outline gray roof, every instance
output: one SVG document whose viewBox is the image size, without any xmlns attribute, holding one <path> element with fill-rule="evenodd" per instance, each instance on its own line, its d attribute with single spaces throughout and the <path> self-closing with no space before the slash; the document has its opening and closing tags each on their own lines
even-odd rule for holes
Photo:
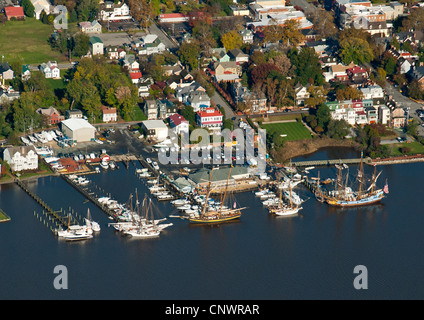
<svg viewBox="0 0 424 320">
<path fill-rule="evenodd" d="M 196 184 L 203 184 L 209 182 L 211 169 L 203 168 L 195 173 L 189 174 L 189 179 Z M 214 169 L 213 172 L 211 182 L 221 182 L 227 180 L 230 168 L 220 168 L 218 169 Z M 234 180 L 234 176 L 248 173 L 248 169 L 246 167 L 236 166 L 231 169 L 231 175 L 229 181 Z"/>
</svg>

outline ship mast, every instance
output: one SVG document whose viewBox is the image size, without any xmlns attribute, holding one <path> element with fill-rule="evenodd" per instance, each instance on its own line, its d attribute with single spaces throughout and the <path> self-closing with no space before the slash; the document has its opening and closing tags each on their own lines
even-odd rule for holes
<svg viewBox="0 0 424 320">
<path fill-rule="evenodd" d="M 358 194 L 358 199 L 362 198 L 361 197 L 361 192 L 363 180 L 362 181 L 363 173 L 363 152 L 361 152 L 361 155 L 360 168 L 358 172 L 359 187 Z"/>
<path fill-rule="evenodd" d="M 208 182 L 207 192 L 204 204 L 202 211 L 202 216 L 204 215 L 206 210 L 207 202 L 211 189 L 211 184 L 212 174 L 214 169 L 213 166 L 210 173 L 209 184 Z"/>
<path fill-rule="evenodd" d="M 221 201 L 221 204 L 219 212 L 219 216 L 221 215 L 223 204 L 225 200 L 227 191 L 229 178 L 231 173 L 231 168 L 232 170 L 231 166 L 229 172 L 227 179 L 225 191 L 223 197 Z"/>
</svg>

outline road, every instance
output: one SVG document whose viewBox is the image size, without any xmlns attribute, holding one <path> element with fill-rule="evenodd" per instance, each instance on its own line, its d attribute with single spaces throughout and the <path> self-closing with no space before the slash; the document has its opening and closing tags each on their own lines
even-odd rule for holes
<svg viewBox="0 0 424 320">
<path fill-rule="evenodd" d="M 419 117 L 416 111 L 420 108 L 422 111 L 423 105 L 419 103 L 418 103 L 406 96 L 402 95 L 402 93 L 396 88 L 386 81 L 386 85 L 384 89 L 385 89 L 387 95 L 391 96 L 394 101 L 395 101 L 397 105 L 399 105 L 404 108 L 408 108 L 410 117 L 414 119 L 419 123 L 422 124 L 423 122 Z M 420 125 L 417 130 L 418 135 L 420 136 L 424 136 L 424 127 Z"/>
<path fill-rule="evenodd" d="M 223 107 L 225 111 L 226 119 L 230 119 L 236 116 L 235 115 L 235 114 L 231 107 L 226 101 L 227 100 L 223 99 L 221 95 L 216 92 L 215 92 L 211 99 L 215 104 L 215 105 L 219 105 Z"/>
</svg>

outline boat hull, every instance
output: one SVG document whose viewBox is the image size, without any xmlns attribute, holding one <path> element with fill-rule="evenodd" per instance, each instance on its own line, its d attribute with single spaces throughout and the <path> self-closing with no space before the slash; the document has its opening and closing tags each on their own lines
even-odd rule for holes
<svg viewBox="0 0 424 320">
<path fill-rule="evenodd" d="M 381 201 L 384 197 L 384 196 L 383 192 L 380 192 L 376 194 L 368 197 L 357 200 L 348 200 L 350 201 L 345 200 L 331 199 L 326 199 L 327 204 L 334 206 L 343 207 L 351 207 L 364 206 L 377 203 Z"/>
<path fill-rule="evenodd" d="M 219 217 L 213 216 L 197 217 L 193 218 L 189 218 L 190 223 L 202 224 L 221 223 L 226 222 L 240 218 L 240 217 L 242 213 L 241 212 L 233 214 Z"/>
</svg>

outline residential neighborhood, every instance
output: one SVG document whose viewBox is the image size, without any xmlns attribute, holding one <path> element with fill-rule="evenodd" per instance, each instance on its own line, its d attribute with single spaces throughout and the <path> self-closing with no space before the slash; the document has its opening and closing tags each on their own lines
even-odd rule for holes
<svg viewBox="0 0 424 320">
<path fill-rule="evenodd" d="M 145 25 L 143 13 L 130 1 L 106 1 L 94 6 L 91 14 L 83 16 L 70 7 L 71 29 L 55 30 L 52 25 L 48 42 L 58 58 L 28 64 L 3 51 L 0 67 L 1 100 L 4 123 L 1 134 L 5 138 L 18 136 L 30 128 L 34 130 L 45 125 L 56 126 L 76 110 L 92 124 L 152 120 L 162 120 L 178 134 L 183 123 L 185 129 L 208 128 L 212 135 L 217 129 L 234 128 L 253 119 L 255 124 L 273 120 L 298 119 L 315 134 L 346 137 L 358 127 L 381 124 L 391 129 L 413 132 L 417 139 L 424 131 L 421 127 L 421 101 L 424 97 L 424 50 L 422 44 L 424 37 L 420 16 L 424 10 L 420 3 L 398 2 L 374 3 L 370 1 L 337 0 L 330 6 L 319 3 L 304 8 L 282 0 L 265 0 L 219 5 L 224 19 L 219 19 L 208 2 L 162 6 Z M 1 28 L 24 23 L 36 23 L 47 27 L 54 18 L 53 3 L 31 0 L 32 8 L 26 3 L 13 3 L 0 8 L 5 20 Z M 320 115 L 324 108 L 341 131 L 336 134 L 321 124 Z M 33 113 L 18 121 L 7 121 L 19 117 L 16 110 L 27 107 L 27 100 L 33 107 Z M 44 98 L 32 99 L 37 92 L 43 92 Z M 99 80 L 104 76 L 109 77 L 109 83 Z"/>
<path fill-rule="evenodd" d="M 0 299 L 61 299 L 138 300 L 146 314 L 212 318 L 222 315 L 253 315 L 267 319 L 281 312 L 280 300 L 309 299 L 423 299 L 424 287 L 420 285 L 423 264 L 421 238 L 424 219 L 417 191 L 422 188 L 421 172 L 424 168 L 424 0 L 0 0 L 0 228 L 1 256 Z M 273 298 L 276 313 L 262 301 Z"/>
</svg>

